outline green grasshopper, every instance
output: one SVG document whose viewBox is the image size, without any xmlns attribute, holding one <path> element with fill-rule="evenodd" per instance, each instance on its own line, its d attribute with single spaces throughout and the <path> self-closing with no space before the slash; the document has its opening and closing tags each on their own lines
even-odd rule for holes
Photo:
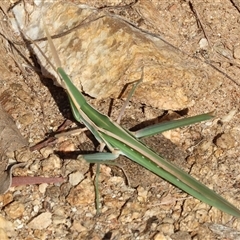
<svg viewBox="0 0 240 240">
<path fill-rule="evenodd" d="M 151 127 L 148 127 L 136 133 L 136 135 L 120 126 L 120 125 L 114 122 L 107 116 L 100 113 L 88 103 L 82 94 L 71 81 L 69 77 L 61 66 L 61 63 L 54 45 L 46 27 L 44 27 L 47 36 L 48 42 L 52 52 L 56 66 L 56 68 L 50 63 L 61 78 L 61 86 L 65 89 L 69 99 L 73 115 L 77 121 L 83 123 L 92 133 L 101 145 L 101 151 L 102 151 L 106 145 L 110 152 L 99 152 L 98 153 L 82 155 L 85 160 L 89 162 L 96 162 L 98 167 L 100 162 L 104 160 L 115 160 L 119 155 L 123 155 L 146 168 L 194 197 L 231 215 L 240 218 L 240 210 L 231 204 L 219 195 L 173 164 L 169 162 L 142 143 L 139 138 L 151 135 L 181 126 L 184 126 L 205 120 L 211 119 L 213 116 L 210 114 L 204 114 L 180 120 L 176 120 L 169 123 L 155 125 Z M 42 53 L 47 60 L 46 56 Z"/>
</svg>

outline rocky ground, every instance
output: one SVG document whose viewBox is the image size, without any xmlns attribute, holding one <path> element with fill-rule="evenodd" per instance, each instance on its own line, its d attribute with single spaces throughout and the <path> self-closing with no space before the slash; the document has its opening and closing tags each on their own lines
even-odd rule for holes
<svg viewBox="0 0 240 240">
<path fill-rule="evenodd" d="M 0 195 L 1 212 L 0 217 L 0 239 L 162 239 L 240 239 L 240 220 L 223 213 L 189 196 L 175 187 L 122 157 L 118 161 L 126 172 L 130 185 L 126 181 L 121 169 L 114 166 L 102 165 L 100 174 L 101 214 L 96 216 L 94 183 L 95 167 L 83 161 L 74 161 L 74 155 L 61 153 L 68 151 L 95 151 L 97 144 L 89 134 L 83 133 L 75 136 L 63 136 L 53 145 L 47 146 L 38 151 L 23 149 L 16 153 L 17 160 L 28 164 L 23 168 L 14 169 L 13 176 L 64 177 L 64 182 L 53 184 L 24 185 L 10 188 L 7 193 Z M 69 1 L 69 4 L 83 3 L 114 15 L 120 16 L 145 31 L 158 35 L 167 42 L 177 48 L 184 63 L 184 73 L 188 73 L 188 67 L 193 73 L 192 64 L 198 67 L 195 74 L 201 77 L 201 81 L 182 83 L 179 87 L 187 97 L 187 102 L 181 101 L 175 106 L 169 99 L 163 107 L 157 106 L 160 101 L 144 102 L 140 89 L 127 109 L 121 123 L 126 128 L 157 122 L 164 116 L 170 118 L 189 115 L 190 116 L 214 110 L 216 116 L 213 120 L 169 132 L 164 136 L 158 135 L 145 140 L 147 145 L 182 168 L 240 208 L 239 194 L 240 144 L 239 138 L 240 124 L 239 104 L 240 100 L 238 75 L 240 70 L 239 11 L 240 4 L 235 0 L 213 1 L 157 1 L 153 0 L 125 1 L 93 1 Z M 14 31 L 11 24 L 13 1 L 1 3 L 1 22 L 0 65 L 1 73 L 0 101 L 3 108 L 14 120 L 19 131 L 31 147 L 46 138 L 60 126 L 66 118 L 73 119 L 70 111 L 67 97 L 62 89 L 55 86 L 51 80 L 43 77 L 36 59 Z M 90 102 L 98 109 L 116 119 L 124 101 L 111 94 L 111 98 L 89 98 Z M 167 84 L 164 78 L 160 82 L 165 90 L 176 92 L 175 85 Z M 195 80 L 190 73 L 183 74 L 183 78 Z M 172 76 L 177 76 L 179 72 L 172 67 Z M 163 98 L 159 90 L 159 100 Z M 70 127 L 77 127 L 74 122 Z M 164 76 L 171 74 L 163 72 Z"/>
</svg>

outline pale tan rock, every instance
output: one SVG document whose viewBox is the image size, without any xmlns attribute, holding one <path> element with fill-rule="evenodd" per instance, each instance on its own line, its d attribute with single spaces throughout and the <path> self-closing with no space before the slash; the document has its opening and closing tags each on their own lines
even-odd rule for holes
<svg viewBox="0 0 240 240">
<path fill-rule="evenodd" d="M 84 232 L 85 231 L 86 233 L 87 229 L 87 228 L 82 225 L 79 221 L 74 220 L 73 224 L 72 225 L 71 230 L 79 232 Z"/>
<path fill-rule="evenodd" d="M 59 157 L 53 154 L 48 157 L 50 158 L 46 158 L 48 159 L 42 161 L 42 165 L 43 171 L 47 171 L 46 172 L 57 169 L 60 169 L 61 165 L 61 161 Z"/>
<path fill-rule="evenodd" d="M 49 157 L 49 155 L 53 153 L 53 148 L 48 146 L 47 147 L 40 149 L 40 152 L 43 156 L 45 158 Z"/>
<path fill-rule="evenodd" d="M 5 235 L 9 236 L 12 236 L 14 231 L 14 228 L 13 223 L 5 219 L 4 217 L 0 216 L 0 227 L 1 231 L 0 235 L 0 239 L 9 239 L 5 237 L 7 236 Z"/>
<path fill-rule="evenodd" d="M 121 215 L 119 218 L 119 220 L 123 223 L 127 223 L 132 222 L 134 218 L 139 216 L 141 211 L 142 206 L 141 205 L 140 203 L 135 203 L 127 202 L 127 204 L 125 204 L 122 210 Z"/>
<path fill-rule="evenodd" d="M 76 171 L 78 172 L 75 172 L 69 175 L 69 182 L 74 186 L 75 186 L 81 182 L 84 178 L 84 176 L 82 172 Z"/>
<path fill-rule="evenodd" d="M 9 239 L 7 235 L 6 231 L 4 231 L 1 227 L 0 230 L 0 239 L 3 240 L 8 240 Z"/>
<path fill-rule="evenodd" d="M 221 117 L 221 122 L 227 123 L 231 121 L 234 117 L 236 115 L 237 111 L 236 109 L 233 109 L 231 110 L 225 115 Z"/>
<path fill-rule="evenodd" d="M 68 152 L 75 151 L 76 149 L 74 145 L 71 140 L 67 140 L 65 141 L 60 143 L 59 146 L 59 151 L 63 151 Z"/>
<path fill-rule="evenodd" d="M 39 192 L 43 193 L 43 195 L 46 191 L 47 186 L 48 188 L 48 184 L 47 183 L 43 183 L 39 185 Z"/>
<path fill-rule="evenodd" d="M 29 161 L 30 158 L 31 160 L 31 152 L 28 147 L 24 147 L 22 148 L 21 148 L 15 151 L 15 157 L 18 162 L 25 162 Z"/>
<path fill-rule="evenodd" d="M 2 201 L 1 202 L 3 205 L 4 206 L 8 204 L 13 201 L 13 193 L 12 192 L 9 192 L 5 193 L 3 196 L 2 194 L 3 198 L 1 199 Z"/>
<path fill-rule="evenodd" d="M 83 159 L 79 159 L 81 160 L 71 161 L 68 163 L 67 163 L 65 168 L 64 175 L 68 175 L 73 172 L 75 172 L 81 170 L 81 171 L 84 175 L 89 169 L 89 163 L 88 163 Z"/>
<path fill-rule="evenodd" d="M 223 134 L 219 136 L 216 140 L 216 144 L 217 146 L 222 148 L 224 149 L 228 149 L 234 147 L 235 143 L 235 139 L 233 137 L 230 133 L 223 133 Z"/>
<path fill-rule="evenodd" d="M 146 202 L 147 198 L 148 191 L 142 187 L 140 185 L 137 189 L 138 193 L 138 201 L 141 202 Z"/>
<path fill-rule="evenodd" d="M 42 229 L 46 229 L 52 222 L 52 218 L 51 220 L 52 214 L 49 212 L 44 212 L 46 213 L 42 213 L 29 222 L 28 227 L 33 229 L 37 229 L 41 230 Z"/>
<path fill-rule="evenodd" d="M 19 202 L 15 201 L 11 203 L 5 207 L 5 211 L 8 216 L 9 217 L 13 219 L 16 219 L 22 216 L 25 210 L 25 208 L 24 204 L 23 204 Z"/>
<path fill-rule="evenodd" d="M 207 49 L 207 48 L 209 44 L 207 39 L 205 38 L 201 38 L 199 42 L 199 47 L 202 49 Z"/>
<path fill-rule="evenodd" d="M 196 95 L 204 97 L 205 92 L 202 87 L 203 81 L 208 81 L 209 87 L 213 90 L 222 83 L 216 76 L 210 75 L 206 72 L 208 65 L 193 61 L 159 38 L 141 31 L 124 20 L 93 8 L 83 5 L 74 5 L 69 3 L 57 2 L 52 5 L 46 2 L 38 6 L 30 6 L 31 13 L 25 21 L 18 8 L 13 10 L 25 34 L 35 40 L 45 36 L 43 29 L 42 21 L 38 21 L 40 15 L 44 15 L 44 20 L 51 35 L 56 37 L 54 40 L 62 65 L 78 89 L 97 99 L 112 97 L 117 98 L 127 84 L 140 79 L 143 69 L 143 82 L 138 88 L 133 98 L 137 101 L 156 107 L 163 109 L 182 109 L 190 106 L 194 104 L 194 100 Z M 41 63 L 43 72 L 47 75 L 56 75 L 39 51 L 33 46 Z M 46 41 L 45 40 L 36 42 L 52 63 L 53 61 L 52 54 Z M 24 6 L 28 10 L 28 3 Z"/>
<path fill-rule="evenodd" d="M 239 59 L 240 59 L 240 46 L 238 45 L 234 47 L 234 53 L 233 51 L 234 58 Z"/>
<path fill-rule="evenodd" d="M 75 187 L 71 189 L 70 193 L 67 198 L 67 202 L 68 201 L 70 205 L 75 206 L 86 205 L 95 203 L 94 202 L 95 196 L 95 192 L 94 188 L 93 183 L 90 179 L 84 179 L 80 184 Z"/>
<path fill-rule="evenodd" d="M 177 144 L 179 143 L 181 138 L 181 134 L 179 129 L 176 129 L 172 130 L 166 131 L 162 133 L 164 137 L 165 137 L 170 140 L 174 143 Z"/>
<path fill-rule="evenodd" d="M 172 224 L 166 223 L 161 224 L 161 228 L 160 226 L 161 231 L 165 234 L 169 234 L 169 235 L 174 233 L 174 225 Z"/>
</svg>

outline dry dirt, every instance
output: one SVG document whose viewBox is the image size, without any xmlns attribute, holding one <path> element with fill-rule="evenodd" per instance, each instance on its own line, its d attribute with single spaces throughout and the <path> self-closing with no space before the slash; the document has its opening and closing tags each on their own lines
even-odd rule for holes
<svg viewBox="0 0 240 240">
<path fill-rule="evenodd" d="M 100 188 L 102 211 L 99 216 L 95 216 L 94 167 L 86 163 L 73 160 L 73 156 L 60 154 L 61 151 L 96 151 L 96 142 L 85 133 L 74 137 L 68 136 L 62 137 L 56 145 L 32 152 L 24 151 L 17 154 L 18 160 L 27 162 L 27 167 L 14 170 L 14 176 L 62 176 L 66 178 L 64 183 L 54 184 L 27 185 L 12 188 L 5 194 L 0 196 L 1 209 L 0 220 L 0 239 L 157 239 L 240 239 L 240 221 L 192 198 L 178 189 L 124 158 L 118 159 L 129 177 L 131 186 L 127 185 L 121 169 L 115 167 L 101 165 Z M 239 4 L 237 0 L 209 1 L 151 1 L 147 0 L 131 1 L 118 0 L 98 1 L 73 1 L 84 3 L 121 16 L 132 22 L 140 28 L 159 35 L 168 42 L 188 55 L 202 60 L 216 68 L 216 73 L 222 72 L 222 82 L 213 90 L 206 80 L 205 89 L 206 94 L 204 98 L 195 99 L 195 105 L 187 109 L 189 116 L 212 110 L 216 110 L 216 117 L 211 121 L 180 129 L 171 133 L 170 138 L 174 143 L 158 135 L 146 140 L 146 144 L 190 173 L 202 182 L 216 191 L 240 208 L 239 186 L 240 152 L 239 132 L 240 128 L 239 95 L 240 49 Z M 66 118 L 72 119 L 67 97 L 61 89 L 54 86 L 50 80 L 42 77 L 34 57 L 30 55 L 26 47 L 16 42 L 8 21 L 10 3 L 1 1 L 1 41 L 0 45 L 1 60 L 0 101 L 3 107 L 13 118 L 19 130 L 31 146 L 43 140 L 58 128 Z M 142 123 L 153 122 L 163 114 L 162 110 L 136 103 L 131 103 L 122 120 L 122 125 L 129 128 Z M 115 120 L 123 101 L 118 99 L 97 101 L 91 100 L 101 112 L 108 113 L 111 105 L 111 117 Z M 185 109 L 177 113 L 183 115 L 187 113 Z M 174 115 L 170 108 L 169 115 Z"/>
</svg>

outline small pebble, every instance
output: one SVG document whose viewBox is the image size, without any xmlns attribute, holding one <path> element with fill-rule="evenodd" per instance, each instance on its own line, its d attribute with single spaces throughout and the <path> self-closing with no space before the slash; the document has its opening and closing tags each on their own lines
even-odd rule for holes
<svg viewBox="0 0 240 240">
<path fill-rule="evenodd" d="M 88 179 L 84 179 L 82 182 L 75 187 L 72 188 L 69 195 L 68 194 L 67 200 L 71 206 L 75 206 L 86 205 L 94 203 L 95 196 L 95 192 L 92 180 Z"/>
<path fill-rule="evenodd" d="M 144 189 L 144 188 L 139 186 L 137 189 L 138 191 L 138 201 L 142 202 L 146 202 L 147 198 L 148 191 Z"/>
<path fill-rule="evenodd" d="M 39 210 L 39 206 L 35 205 L 33 208 L 33 211 L 37 213 Z"/>
<path fill-rule="evenodd" d="M 68 152 L 75 151 L 76 149 L 74 145 L 71 140 L 67 140 L 65 141 L 61 143 L 60 143 L 59 147 L 59 151 L 63 151 Z"/>
<path fill-rule="evenodd" d="M 240 45 L 236 45 L 238 46 L 235 46 L 233 51 L 233 55 L 235 59 L 240 59 Z"/>
<path fill-rule="evenodd" d="M 84 174 L 89 171 L 89 163 L 88 163 L 84 160 L 81 160 L 77 161 L 71 161 L 68 163 L 67 164 L 65 168 L 64 175 L 67 175 L 73 173 L 71 172 L 79 171 L 80 168 L 82 170 L 80 171 Z"/>
<path fill-rule="evenodd" d="M 31 158 L 31 153 L 28 147 L 25 147 L 20 149 L 16 151 L 15 152 L 15 157 L 18 162 L 28 162 Z"/>
<path fill-rule="evenodd" d="M 58 197 L 59 199 L 60 194 L 60 188 L 57 186 L 49 186 L 46 190 L 46 191 L 45 195 L 50 197 L 51 199 L 55 199 L 55 202 Z"/>
<path fill-rule="evenodd" d="M 3 197 L 2 201 L 1 202 L 3 203 L 3 207 L 4 206 L 13 201 L 13 194 L 10 192 L 8 192 L 4 194 Z"/>
<path fill-rule="evenodd" d="M 23 228 L 24 224 L 23 223 L 20 219 L 16 219 L 14 222 L 14 227 L 18 229 L 19 229 Z"/>
<path fill-rule="evenodd" d="M 31 113 L 27 113 L 23 115 L 18 118 L 19 123 L 22 124 L 28 125 L 32 123 L 34 118 L 33 114 Z"/>
<path fill-rule="evenodd" d="M 235 139 L 233 137 L 230 133 L 224 133 L 216 139 L 216 145 L 221 148 L 225 149 L 229 149 L 234 147 L 235 143 Z"/>
<path fill-rule="evenodd" d="M 47 188 L 49 184 L 45 183 L 43 183 L 39 185 L 39 190 L 43 195 L 46 191 L 46 187 Z"/>
<path fill-rule="evenodd" d="M 8 217 L 13 218 L 11 219 L 15 219 L 18 218 L 22 216 L 25 210 L 24 204 L 23 204 L 19 202 L 16 201 L 11 203 L 5 207 L 5 211 Z"/>
<path fill-rule="evenodd" d="M 80 172 L 78 171 L 69 175 L 69 179 L 70 185 L 71 183 L 74 187 L 75 186 L 81 182 L 84 178 L 84 175 Z"/>
<path fill-rule="evenodd" d="M 52 171 L 56 169 L 60 169 L 61 165 L 61 161 L 59 157 L 53 154 L 48 157 L 50 158 L 46 158 L 48 159 L 42 161 L 42 168 L 44 172 L 47 172 Z"/>
<path fill-rule="evenodd" d="M 199 42 L 199 47 L 202 49 L 206 49 L 208 46 L 208 42 L 206 38 L 201 38 Z"/>
<path fill-rule="evenodd" d="M 44 158 L 48 158 L 53 152 L 53 148 L 48 146 L 49 147 L 42 148 L 40 151 L 40 152 Z"/>
<path fill-rule="evenodd" d="M 0 229 L 2 230 L 0 235 L 1 237 L 4 236 L 4 232 L 8 234 L 8 236 L 12 236 L 14 231 L 14 228 L 13 223 L 7 220 L 1 216 L 0 217 Z M 6 238 L 0 238 L 1 240 Z M 7 237 L 6 239 L 8 239 Z"/>
<path fill-rule="evenodd" d="M 181 138 L 181 134 L 179 129 L 175 129 L 173 130 L 169 130 L 162 133 L 164 137 L 165 137 L 174 143 L 177 144 L 180 142 Z"/>
<path fill-rule="evenodd" d="M 88 229 L 82 225 L 79 221 L 74 220 L 74 221 L 71 228 L 72 231 L 82 232 L 86 231 L 86 233 Z"/>
<path fill-rule="evenodd" d="M 32 205 L 40 205 L 41 203 L 40 199 L 39 201 L 40 197 L 38 194 L 37 196 L 35 196 L 36 199 L 32 201 Z"/>
<path fill-rule="evenodd" d="M 9 240 L 8 236 L 7 235 L 6 231 L 3 230 L 5 229 L 0 228 L 0 239 L 3 240 Z"/>
<path fill-rule="evenodd" d="M 173 234 L 174 232 L 174 225 L 172 224 L 166 223 L 162 223 L 160 227 L 161 231 L 162 232 L 166 234 Z"/>
<path fill-rule="evenodd" d="M 230 122 L 233 118 L 237 112 L 237 110 L 233 109 L 234 110 L 229 111 L 229 113 L 221 118 L 221 122 Z"/>
<path fill-rule="evenodd" d="M 42 229 L 46 229 L 52 222 L 52 214 L 49 212 L 44 212 L 46 213 L 42 213 L 29 222 L 28 227 L 33 229 L 37 229 L 41 230 Z"/>
</svg>

